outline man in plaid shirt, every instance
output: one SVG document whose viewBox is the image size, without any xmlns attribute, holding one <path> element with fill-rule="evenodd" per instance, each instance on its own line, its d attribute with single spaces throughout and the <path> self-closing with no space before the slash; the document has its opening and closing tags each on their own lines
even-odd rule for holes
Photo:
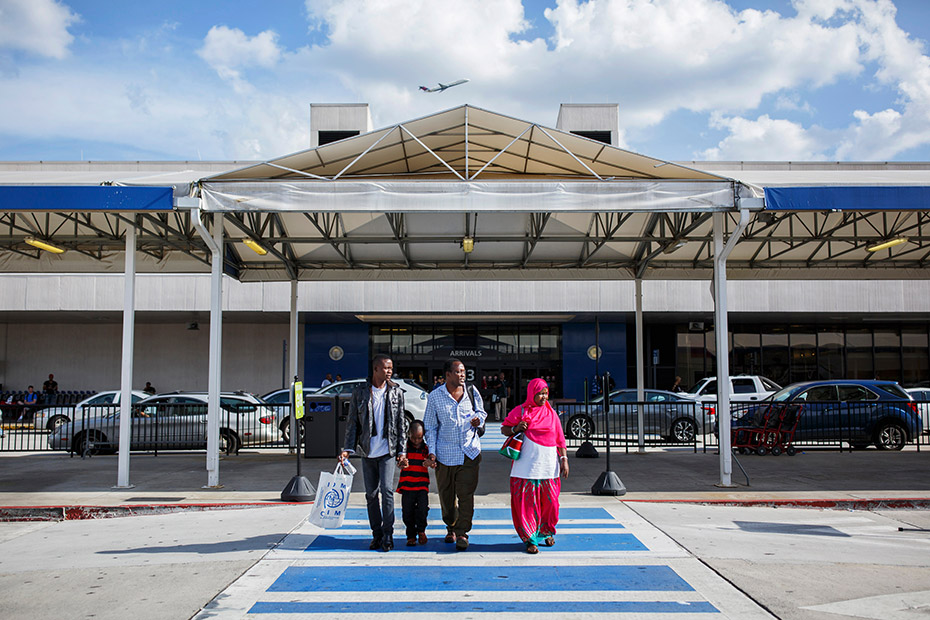
<svg viewBox="0 0 930 620">
<path fill-rule="evenodd" d="M 459 359 L 450 359 L 444 364 L 445 384 L 438 387 L 430 394 L 423 420 L 426 433 L 426 443 L 430 451 L 429 457 L 431 464 L 436 466 L 436 477 L 443 521 L 447 527 L 446 542 L 455 543 L 457 550 L 465 550 L 468 546 L 468 533 L 471 529 L 474 510 L 474 495 L 477 488 L 481 449 L 479 432 L 487 417 L 480 394 L 473 387 L 465 385 L 466 370 L 464 365 Z"/>
</svg>

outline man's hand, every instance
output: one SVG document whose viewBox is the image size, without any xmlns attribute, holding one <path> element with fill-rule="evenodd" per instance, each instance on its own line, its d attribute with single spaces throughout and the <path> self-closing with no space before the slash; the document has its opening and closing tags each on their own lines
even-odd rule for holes
<svg viewBox="0 0 930 620">
<path fill-rule="evenodd" d="M 437 464 L 437 459 L 435 454 L 431 453 L 427 456 L 428 466 L 431 468 L 436 468 Z"/>
<path fill-rule="evenodd" d="M 471 419 L 471 425 L 474 427 L 480 427 L 482 422 L 480 418 L 476 416 Z"/>
<path fill-rule="evenodd" d="M 340 462 L 344 462 L 349 456 L 349 452 L 347 451 L 342 451 L 338 458 Z"/>
</svg>

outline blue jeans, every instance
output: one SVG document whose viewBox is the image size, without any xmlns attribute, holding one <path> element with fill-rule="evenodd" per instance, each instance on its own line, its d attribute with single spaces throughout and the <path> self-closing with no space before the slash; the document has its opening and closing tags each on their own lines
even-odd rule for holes
<svg viewBox="0 0 930 620">
<path fill-rule="evenodd" d="M 362 470 L 365 488 L 365 494 L 370 525 L 374 539 L 381 540 L 393 538 L 394 523 L 394 496 L 393 481 L 396 467 L 395 458 L 388 454 L 380 457 L 370 458 L 362 458 Z"/>
</svg>

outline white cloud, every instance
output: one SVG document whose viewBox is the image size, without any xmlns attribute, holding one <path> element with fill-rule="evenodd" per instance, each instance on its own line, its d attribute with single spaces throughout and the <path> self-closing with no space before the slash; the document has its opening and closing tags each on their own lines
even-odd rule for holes
<svg viewBox="0 0 930 620">
<path fill-rule="evenodd" d="M 249 38 L 241 29 L 222 26 L 213 26 L 205 37 L 203 46 L 196 52 L 224 79 L 230 80 L 238 89 L 245 88 L 240 69 L 247 67 L 272 68 L 281 58 L 281 50 L 277 43 L 278 35 L 269 29 Z"/>
<path fill-rule="evenodd" d="M 890 160 L 909 149 L 930 144 L 930 61 L 922 46 L 897 25 L 895 5 L 889 0 L 799 0 L 796 4 L 800 17 L 826 21 L 844 19 L 855 30 L 863 60 L 877 65 L 875 77 L 878 84 L 893 87 L 898 93 L 897 107 L 876 111 L 856 110 L 845 129 L 834 133 L 828 143 L 823 141 L 823 131 L 817 127 L 805 128 L 797 124 L 760 117 L 754 121 L 741 118 L 717 119 L 717 127 L 728 129 L 731 133 L 714 148 L 703 151 L 707 156 L 717 159 L 741 159 L 749 154 L 748 148 L 755 140 L 759 148 L 754 158 L 796 159 L 782 155 L 788 153 L 810 153 L 836 160 Z M 783 133 L 777 136 L 773 130 L 777 126 Z M 759 136 L 767 136 L 766 140 L 758 140 Z"/>
<path fill-rule="evenodd" d="M 21 51 L 39 56 L 60 59 L 68 55 L 68 49 L 74 38 L 67 28 L 81 19 L 67 7 L 54 0 L 0 0 L 0 49 L 11 51 Z"/>
<path fill-rule="evenodd" d="M 809 130 L 796 123 L 763 115 L 754 120 L 750 120 L 738 117 L 726 117 L 714 114 L 711 121 L 711 127 L 728 130 L 730 135 L 713 148 L 700 152 L 699 157 L 709 160 L 758 160 L 762 159 L 775 160 L 825 160 L 822 141 L 817 139 L 814 134 L 822 131 Z"/>
<path fill-rule="evenodd" d="M 890 159 L 910 148 L 930 146 L 930 62 L 919 44 L 897 26 L 891 0 L 794 0 L 795 16 L 751 9 L 736 11 L 722 0 L 562 0 L 545 14 L 555 31 L 551 40 L 521 40 L 529 31 L 521 0 L 304 0 L 308 19 L 318 30 L 317 43 L 286 49 L 274 29 L 250 35 L 246 24 L 214 25 L 194 47 L 164 23 L 163 34 L 126 39 L 112 57 L 123 56 L 121 67 L 100 52 L 98 40 L 80 48 L 87 57 L 23 69 L 24 77 L 0 76 L 0 89 L 28 93 L 34 105 L 0 100 L 0 131 L 13 136 L 27 130 L 40 135 L 112 135 L 148 148 L 226 158 L 270 157 L 307 147 L 310 102 L 370 102 L 376 127 L 468 103 L 545 124 L 554 124 L 559 102 L 619 102 L 622 131 L 640 137 L 681 109 L 710 119 L 719 143 L 693 146 L 705 157 L 732 159 Z M 839 119 L 816 89 L 851 79 L 897 98 Z M 63 10 L 58 49 L 67 51 L 70 11 L 50 1 L 0 0 L 0 10 L 38 6 Z M 416 86 L 469 77 L 472 82 L 443 93 L 422 94 Z M 0 34 L 0 55 L 25 48 L 12 46 Z M 808 118 L 778 119 L 783 112 L 804 112 Z M 98 50 L 92 58 L 84 47 Z"/>
</svg>

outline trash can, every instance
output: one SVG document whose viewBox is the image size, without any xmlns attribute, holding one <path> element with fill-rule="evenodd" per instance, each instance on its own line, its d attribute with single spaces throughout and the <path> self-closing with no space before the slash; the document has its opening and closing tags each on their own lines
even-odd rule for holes
<svg viewBox="0 0 930 620">
<path fill-rule="evenodd" d="M 334 395 L 317 396 L 313 395 L 306 395 L 304 403 L 304 414 L 303 421 L 305 430 L 304 437 L 304 458 L 325 458 L 336 457 L 341 451 L 341 439 L 338 435 L 339 397 Z M 345 421 L 342 426 L 344 433 Z"/>
</svg>

